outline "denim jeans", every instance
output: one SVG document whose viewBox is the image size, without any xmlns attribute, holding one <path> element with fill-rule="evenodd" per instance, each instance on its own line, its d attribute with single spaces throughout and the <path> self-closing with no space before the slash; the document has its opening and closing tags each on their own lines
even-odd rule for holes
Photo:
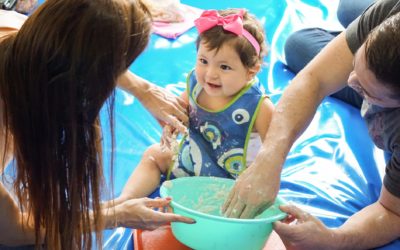
<svg viewBox="0 0 400 250">
<path fill-rule="evenodd" d="M 373 0 L 340 0 L 339 5 L 337 11 L 337 16 L 339 21 L 345 29 L 353 20 L 354 20 L 369 6 L 375 1 Z"/>
<path fill-rule="evenodd" d="M 318 28 L 309 28 L 307 29 L 299 30 L 290 35 L 286 41 L 284 49 L 287 66 L 294 72 L 297 73 L 307 65 L 322 49 L 324 47 L 340 33 L 339 31 L 330 31 Z M 367 8 L 374 0 L 341 0 L 338 7 L 337 14 L 339 21 L 345 28 Z M 360 108 L 362 103 L 362 99 L 355 91 L 348 87 L 345 88 L 332 95 L 332 96 L 348 103 L 356 108 Z"/>
</svg>

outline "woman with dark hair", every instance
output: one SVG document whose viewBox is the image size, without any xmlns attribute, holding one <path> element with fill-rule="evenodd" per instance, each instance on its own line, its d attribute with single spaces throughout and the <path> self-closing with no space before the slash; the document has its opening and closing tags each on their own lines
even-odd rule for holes
<svg viewBox="0 0 400 250">
<path fill-rule="evenodd" d="M 19 31 L 8 28 L 0 28 L 0 163 L 0 174 L 13 158 L 17 174 L 14 185 L 17 197 L 15 201 L 0 182 L 0 245 L 44 244 L 46 249 L 90 249 L 92 240 L 91 232 L 95 230 L 100 245 L 101 230 L 117 226 L 136 227 L 151 229 L 171 221 L 193 222 L 191 220 L 174 214 L 156 212 L 151 208 L 169 206 L 169 199 L 149 199 L 127 200 L 117 205 L 111 201 L 105 206 L 100 203 L 103 164 L 99 112 L 103 104 L 107 104 L 110 117 L 111 133 L 113 139 L 113 95 L 117 82 L 125 89 L 136 95 L 157 118 L 182 130 L 187 119 L 179 99 L 167 98 L 161 90 L 130 73 L 127 69 L 147 45 L 151 27 L 151 20 L 145 7 L 135 0 L 47 0 L 26 20 Z"/>
</svg>

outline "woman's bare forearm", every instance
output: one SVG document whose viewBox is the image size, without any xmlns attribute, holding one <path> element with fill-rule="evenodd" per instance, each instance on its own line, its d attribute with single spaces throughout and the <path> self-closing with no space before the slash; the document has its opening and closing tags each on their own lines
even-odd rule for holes
<svg viewBox="0 0 400 250">
<path fill-rule="evenodd" d="M 28 222 L 28 218 L 27 214 L 22 213 L 19 208 L 17 204 L 10 194 L 3 185 L 1 182 L 0 184 L 0 244 L 8 246 L 13 246 L 33 244 L 35 243 L 35 236 L 34 229 L 31 223 Z M 38 241 L 41 243 L 41 240 Z"/>
<path fill-rule="evenodd" d="M 150 83 L 146 80 L 138 76 L 131 72 L 131 71 L 128 70 L 120 76 L 118 80 L 118 85 L 119 87 L 133 95 L 140 100 L 145 96 L 152 84 Z"/>
</svg>

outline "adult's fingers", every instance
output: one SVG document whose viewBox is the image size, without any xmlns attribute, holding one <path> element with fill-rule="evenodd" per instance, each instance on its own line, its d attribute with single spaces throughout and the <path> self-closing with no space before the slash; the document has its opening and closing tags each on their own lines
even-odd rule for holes
<svg viewBox="0 0 400 250">
<path fill-rule="evenodd" d="M 232 188 L 228 195 L 228 196 L 224 203 L 222 207 L 222 213 L 224 213 L 225 214 L 228 208 L 232 202 L 233 198 L 234 197 L 236 192 L 235 193 L 235 188 Z"/>
<path fill-rule="evenodd" d="M 240 216 L 241 219 L 247 219 L 254 218 L 256 216 L 259 209 L 253 206 L 247 205 L 246 205 Z"/>
<path fill-rule="evenodd" d="M 188 117 L 187 118 L 186 112 L 187 114 L 188 103 L 183 99 L 179 97 L 176 98 L 176 99 L 178 103 L 178 107 L 181 112 L 185 114 L 186 117 L 187 119 Z M 188 119 L 186 120 L 184 119 L 185 117 L 181 117 L 183 118 L 182 122 L 188 122 Z"/>
<path fill-rule="evenodd" d="M 292 225 L 288 224 L 278 221 L 273 223 L 273 228 L 278 235 L 282 238 L 292 238 L 295 232 L 295 225 Z"/>
<path fill-rule="evenodd" d="M 163 220 L 170 222 L 181 222 L 191 224 L 195 223 L 197 222 L 193 219 L 176 214 L 170 213 L 162 213 Z"/>
<path fill-rule="evenodd" d="M 287 214 L 287 216 L 285 218 L 281 220 L 282 222 L 287 224 L 291 223 L 296 220 L 296 217 L 291 214 Z"/>
<path fill-rule="evenodd" d="M 172 112 L 173 115 L 179 120 L 183 123 L 187 124 L 189 119 L 187 113 L 186 109 L 183 109 L 182 111 L 182 107 L 180 105 L 176 105 L 175 108 L 175 112 Z"/>
<path fill-rule="evenodd" d="M 178 129 L 179 132 L 183 134 L 187 134 L 187 128 L 182 122 L 181 118 L 178 117 L 173 115 L 167 115 L 167 123 L 168 123 L 175 128 Z"/>
<path fill-rule="evenodd" d="M 294 205 L 281 205 L 280 208 L 282 211 L 287 213 L 293 216 L 297 219 L 301 221 L 305 221 L 309 219 L 310 219 L 311 215 L 308 213 L 299 208 Z"/>
<path fill-rule="evenodd" d="M 172 213 L 167 213 L 164 211 L 152 211 L 154 212 L 156 216 L 154 219 L 157 223 L 161 224 L 165 224 L 171 222 L 180 222 L 192 224 L 195 223 L 195 220 L 187 217 Z M 163 207 L 169 205 L 169 204 L 171 200 L 169 199 L 159 198 L 157 199 L 152 200 L 150 199 L 145 201 L 145 205 L 149 207 Z"/>
<path fill-rule="evenodd" d="M 173 96 L 173 98 L 169 97 L 167 97 L 165 98 L 169 100 L 169 103 L 170 107 L 166 108 L 168 109 L 163 111 L 169 114 L 173 114 L 177 119 L 186 124 L 188 123 L 189 119 L 188 115 L 187 114 L 187 109 L 188 105 L 183 99 L 179 97 Z"/>
<path fill-rule="evenodd" d="M 240 216 L 245 208 L 245 203 L 240 200 L 237 196 L 235 196 L 232 201 L 226 212 L 225 211 L 225 216 L 227 217 L 236 218 L 240 218 Z"/>
<path fill-rule="evenodd" d="M 170 138 L 172 137 L 172 132 L 173 128 L 169 125 L 165 125 L 163 129 L 161 138 L 160 143 L 161 147 L 164 148 L 170 148 L 171 146 Z"/>
<path fill-rule="evenodd" d="M 171 202 L 171 198 L 167 197 L 168 198 L 160 198 L 154 199 L 146 198 L 142 198 L 145 206 L 150 207 L 161 207 L 168 206 L 170 203 Z"/>
<path fill-rule="evenodd" d="M 153 223 L 149 223 L 145 226 L 147 230 L 152 230 L 156 228 L 160 225 L 164 225 L 169 223 L 170 222 L 180 222 L 192 224 L 195 223 L 195 220 L 176 214 L 170 213 L 166 213 L 163 211 L 159 211 L 151 210 L 150 208 L 152 208 L 159 207 L 157 208 L 168 206 L 171 200 L 171 199 L 167 197 L 168 198 L 156 198 L 158 199 L 143 198 L 142 201 L 145 206 L 149 208 L 152 214 L 151 216 Z"/>
</svg>

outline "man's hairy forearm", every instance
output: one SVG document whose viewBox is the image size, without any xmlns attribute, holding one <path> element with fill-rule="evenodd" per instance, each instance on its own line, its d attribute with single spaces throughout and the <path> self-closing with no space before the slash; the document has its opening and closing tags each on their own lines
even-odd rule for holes
<svg viewBox="0 0 400 250">
<path fill-rule="evenodd" d="M 314 93 L 319 91 L 318 87 L 314 84 L 312 84 L 310 77 L 298 75 L 300 77 L 296 77 L 283 94 L 278 104 L 272 117 L 272 120 L 264 141 L 264 146 L 261 150 L 265 152 L 265 154 L 259 154 L 258 157 L 266 157 L 271 154 L 273 154 L 275 159 L 279 158 L 282 166 L 291 147 L 295 141 L 307 127 L 311 121 L 321 100 L 319 93 Z M 269 159 L 260 159 L 262 163 Z"/>
<path fill-rule="evenodd" d="M 400 217 L 385 208 L 378 202 L 377 202 L 360 211 L 352 216 L 339 228 L 335 230 L 337 235 L 339 235 L 337 243 L 338 243 L 339 249 L 369 249 L 381 246 L 396 239 L 400 236 Z"/>
</svg>

